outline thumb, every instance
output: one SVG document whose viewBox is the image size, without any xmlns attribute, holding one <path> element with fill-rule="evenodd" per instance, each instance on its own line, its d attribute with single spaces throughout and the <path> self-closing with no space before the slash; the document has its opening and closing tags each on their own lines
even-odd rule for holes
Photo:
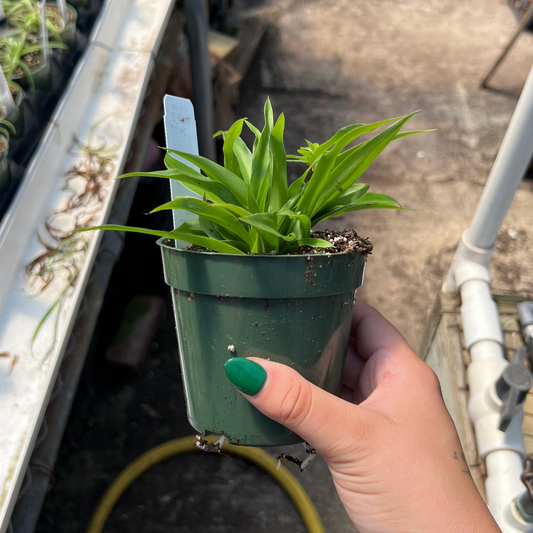
<svg viewBox="0 0 533 533">
<path fill-rule="evenodd" d="M 227 377 L 259 411 L 268 417 L 292 430 L 310 444 L 324 457 L 337 455 L 346 445 L 346 435 L 348 431 L 353 437 L 358 427 L 364 425 L 366 416 L 358 406 L 349 403 L 323 390 L 307 381 L 295 370 L 285 365 L 258 358 L 236 358 L 226 361 L 225 368 Z"/>
</svg>

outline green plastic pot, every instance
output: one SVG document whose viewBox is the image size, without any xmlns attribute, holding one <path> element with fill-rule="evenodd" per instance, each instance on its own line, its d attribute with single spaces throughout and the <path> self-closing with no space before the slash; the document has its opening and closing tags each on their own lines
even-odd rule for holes
<svg viewBox="0 0 533 533">
<path fill-rule="evenodd" d="M 173 242 L 161 238 L 158 242 L 162 250 L 165 281 L 171 288 L 176 323 L 181 366 L 189 423 L 201 434 L 213 433 L 227 436 L 231 443 L 254 446 L 276 446 L 302 442 L 301 438 L 286 428 L 264 416 L 243 398 L 224 375 L 224 363 L 231 357 L 260 357 L 291 366 L 311 382 L 333 394 L 339 394 L 342 386 L 342 376 L 350 330 L 350 319 L 357 288 L 362 284 L 366 257 L 360 254 L 296 255 L 283 256 L 239 255 L 198 252 L 175 248 Z"/>
</svg>

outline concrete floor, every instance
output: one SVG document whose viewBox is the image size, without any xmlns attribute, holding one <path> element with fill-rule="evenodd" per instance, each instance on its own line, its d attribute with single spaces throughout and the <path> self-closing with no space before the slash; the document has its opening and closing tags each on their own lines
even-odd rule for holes
<svg viewBox="0 0 533 533">
<path fill-rule="evenodd" d="M 321 143 L 344 125 L 356 122 L 371 122 L 422 110 L 410 123 L 409 129 L 438 129 L 434 132 L 397 141 L 387 148 L 361 179 L 375 191 L 390 195 L 415 212 L 363 211 L 326 223 L 333 228 L 353 228 L 373 241 L 376 249 L 369 259 L 361 298 L 376 307 L 401 330 L 413 347 L 418 349 L 431 303 L 442 282 L 462 233 L 468 226 L 533 60 L 533 37 L 529 34 L 522 36 L 491 84 L 501 92 L 481 90 L 478 82 L 497 55 L 517 21 L 504 0 L 488 0 L 482 3 L 471 0 L 369 0 L 279 0 L 248 11 L 266 17 L 272 24 L 252 72 L 243 87 L 237 116 L 247 116 L 260 123 L 261 104 L 269 94 L 275 110 L 287 116 L 286 141 L 288 152 L 293 152 L 307 140 Z M 492 266 L 495 291 L 533 292 L 532 230 L 533 190 L 531 181 L 522 183 L 502 228 Z"/>
<path fill-rule="evenodd" d="M 523 36 L 492 83 L 503 92 L 481 90 L 477 84 L 516 23 L 504 0 L 401 0 L 281 0 L 268 2 L 239 0 L 237 12 L 263 16 L 272 23 L 241 90 L 241 100 L 235 111 L 259 124 L 262 105 L 268 94 L 277 112 L 284 111 L 287 117 L 286 149 L 293 154 L 305 139 L 321 143 L 346 123 L 374 121 L 422 109 L 411 125 L 413 129 L 437 128 L 436 132 L 399 141 L 390 146 L 362 179 L 376 191 L 392 195 L 415 212 L 375 211 L 345 216 L 327 226 L 339 228 L 352 227 L 375 244 L 360 297 L 375 306 L 399 328 L 415 348 L 419 345 L 430 306 L 453 256 L 453 252 L 472 215 L 532 62 L 533 36 Z M 83 531 L 102 492 L 125 465 L 152 446 L 192 432 L 185 418 L 170 306 L 149 354 L 136 375 L 122 376 L 110 371 L 102 360 L 106 339 L 96 339 L 93 350 L 101 355 L 87 372 L 74 407 L 55 472 L 55 484 L 47 498 L 37 532 L 72 533 Z M 172 459 L 144 475 L 117 505 L 106 528 L 106 532 L 163 533 L 257 531 L 304 532 L 304 527 L 287 497 L 266 475 L 239 460 L 199 455 Z M 532 181 L 523 182 L 502 228 L 492 266 L 495 290 L 533 292 L 532 231 L 530 223 L 533 203 Z M 328 531 L 347 533 L 354 531 L 335 492 L 325 464 L 318 458 L 303 475 L 296 474 L 314 501 Z M 123 258 L 122 272 L 128 272 L 131 259 Z M 109 310 L 100 323 L 107 323 L 114 313 Z M 160 254 L 150 240 L 151 254 Z"/>
</svg>

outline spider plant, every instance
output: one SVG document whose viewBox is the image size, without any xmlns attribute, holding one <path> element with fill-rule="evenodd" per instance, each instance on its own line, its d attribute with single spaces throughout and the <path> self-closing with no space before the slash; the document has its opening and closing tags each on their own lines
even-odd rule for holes
<svg viewBox="0 0 533 533">
<path fill-rule="evenodd" d="M 15 27 L 23 30 L 32 35 L 39 35 L 41 24 L 41 11 L 40 4 L 33 0 L 20 0 L 9 7 L 6 13 L 10 24 Z M 48 31 L 57 41 L 62 42 L 60 34 L 65 29 L 65 23 L 59 13 L 53 10 L 47 9 L 46 14 L 46 24 Z"/>
<path fill-rule="evenodd" d="M 370 124 L 353 124 L 342 128 L 329 140 L 321 144 L 309 143 L 299 151 L 299 156 L 286 156 L 283 140 L 285 118 L 282 113 L 275 122 L 270 102 L 268 98 L 264 107 L 265 126 L 261 132 L 244 118 L 236 121 L 227 132 L 218 132 L 223 138 L 224 167 L 203 157 L 169 149 L 165 157 L 166 170 L 147 173 L 131 173 L 120 177 L 147 176 L 177 180 L 199 197 L 188 196 L 178 197 L 154 209 L 152 213 L 164 210 L 184 209 L 199 216 L 195 219 L 187 222 L 171 232 L 111 225 L 100 226 L 86 229 L 118 230 L 144 233 L 187 242 L 216 252 L 235 254 L 287 254 L 301 246 L 332 247 L 331 242 L 311 237 L 311 230 L 315 225 L 337 215 L 365 209 L 404 209 L 395 199 L 383 194 L 368 192 L 369 186 L 358 181 L 362 174 L 392 140 L 415 134 L 420 131 L 401 132 L 402 127 L 415 113 Z M 287 182 L 287 159 L 306 164 L 307 168 L 299 178 L 289 186 Z M 251 152 L 240 136 L 245 125 L 253 132 L 255 139 Z M 348 147 L 363 135 L 373 131 L 382 126 L 388 126 L 381 133 L 354 146 Z M 175 155 L 197 166 L 205 175 L 176 159 Z"/>
<path fill-rule="evenodd" d="M 31 86 L 34 87 L 33 76 L 30 68 L 24 60 L 24 56 L 43 49 L 43 45 L 27 35 L 25 31 L 20 29 L 14 29 L 4 33 L 0 40 L 0 64 L 8 80 L 12 79 L 17 69 L 20 68 Z M 67 48 L 61 43 L 49 41 L 47 45 L 50 48 Z"/>
</svg>

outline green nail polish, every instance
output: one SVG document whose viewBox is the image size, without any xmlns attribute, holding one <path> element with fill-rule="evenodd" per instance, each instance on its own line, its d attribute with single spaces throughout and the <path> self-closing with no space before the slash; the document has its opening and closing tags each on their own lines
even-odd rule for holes
<svg viewBox="0 0 533 533">
<path fill-rule="evenodd" d="M 262 389 L 267 377 L 267 373 L 262 366 L 253 361 L 243 358 L 235 357 L 226 361 L 224 367 L 227 378 L 242 392 L 249 395 L 255 395 Z"/>
</svg>

